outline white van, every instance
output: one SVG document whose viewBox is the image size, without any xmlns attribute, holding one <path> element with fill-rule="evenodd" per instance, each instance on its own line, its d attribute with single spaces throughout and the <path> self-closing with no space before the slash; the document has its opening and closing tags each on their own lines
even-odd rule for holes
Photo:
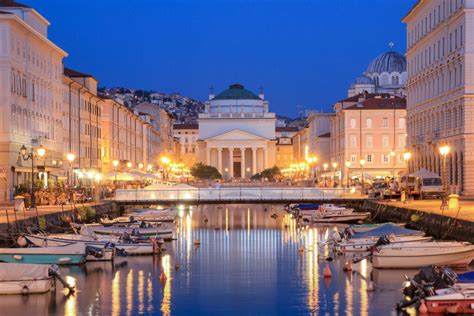
<svg viewBox="0 0 474 316">
<path fill-rule="evenodd" d="M 408 175 L 402 175 L 400 178 L 400 182 L 402 190 L 408 189 L 411 195 L 422 199 L 426 197 L 434 197 L 439 198 L 443 196 L 445 192 L 443 186 L 441 177 L 437 174 L 430 171 L 426 169 L 420 169 L 420 170 Z"/>
</svg>

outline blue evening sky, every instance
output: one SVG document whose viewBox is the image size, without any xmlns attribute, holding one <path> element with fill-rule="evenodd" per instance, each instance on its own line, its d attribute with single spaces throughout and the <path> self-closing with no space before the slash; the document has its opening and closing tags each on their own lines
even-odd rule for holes
<svg viewBox="0 0 474 316">
<path fill-rule="evenodd" d="M 416 0 L 127 0 L 18 0 L 32 6 L 51 22 L 50 38 L 70 54 L 64 63 L 69 67 L 94 75 L 102 86 L 120 86 L 137 89 L 151 89 L 166 92 L 176 92 L 201 100 L 206 99 L 211 85 L 217 92 L 238 81 L 256 93 L 262 85 L 272 111 L 282 115 L 297 116 L 296 106 L 301 105 L 308 109 L 330 109 L 334 102 L 346 96 L 347 88 L 355 77 L 361 74 L 372 59 L 389 48 L 388 43 L 393 40 L 396 51 L 405 52 L 405 29 L 401 19 Z"/>
</svg>

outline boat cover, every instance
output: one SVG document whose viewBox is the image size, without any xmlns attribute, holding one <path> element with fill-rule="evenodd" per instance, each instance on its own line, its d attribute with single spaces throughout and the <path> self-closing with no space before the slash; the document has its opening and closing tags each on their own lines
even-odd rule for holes
<svg viewBox="0 0 474 316">
<path fill-rule="evenodd" d="M 303 204 L 298 204 L 297 203 L 296 208 L 303 209 L 318 209 L 320 205 L 318 204 L 305 203 Z"/>
<path fill-rule="evenodd" d="M 43 264 L 34 264 L 12 263 L 0 263 L 0 282 L 11 281 L 15 281 L 36 280 L 49 278 L 48 270 L 51 265 Z"/>
<path fill-rule="evenodd" d="M 469 272 L 458 274 L 459 281 L 457 282 L 462 283 L 474 283 L 474 271 L 470 271 L 472 272 Z"/>
<path fill-rule="evenodd" d="M 363 232 L 357 233 L 351 236 L 351 238 L 360 238 L 369 237 L 373 236 L 380 237 L 393 234 L 394 235 L 419 235 L 423 233 L 421 231 L 403 228 L 400 227 L 392 224 L 387 223 L 376 228 Z"/>
</svg>

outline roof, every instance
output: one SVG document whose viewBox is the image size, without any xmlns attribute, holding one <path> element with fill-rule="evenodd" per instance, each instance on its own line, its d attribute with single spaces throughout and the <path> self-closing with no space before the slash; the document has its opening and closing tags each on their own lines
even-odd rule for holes
<svg viewBox="0 0 474 316">
<path fill-rule="evenodd" d="M 397 109 L 406 109 L 406 98 L 396 97 L 393 96 L 389 98 L 372 98 L 350 106 L 343 110 L 373 110 L 392 109 L 390 110 Z"/>
<path fill-rule="evenodd" d="M 31 7 L 21 3 L 15 2 L 17 1 L 9 0 L 0 0 L 0 8 L 2 7 L 19 8 L 17 7 L 27 8 L 31 8 Z"/>
<path fill-rule="evenodd" d="M 298 127 L 294 126 L 286 126 L 282 127 L 276 127 L 275 130 L 277 132 L 297 132 L 299 131 Z"/>
<path fill-rule="evenodd" d="M 64 75 L 68 76 L 69 77 L 94 77 L 91 75 L 87 74 L 74 70 L 70 68 L 64 67 Z"/>
<path fill-rule="evenodd" d="M 251 99 L 262 100 L 256 95 L 250 91 L 245 89 L 243 85 L 239 84 L 233 84 L 229 86 L 229 88 L 223 91 L 212 99 L 215 100 L 237 100 L 235 99 L 253 100 Z"/>
<path fill-rule="evenodd" d="M 338 103 L 347 102 L 358 102 L 359 100 L 359 98 L 363 98 L 368 99 L 373 98 L 377 96 L 379 96 L 383 98 L 387 98 L 388 97 L 393 96 L 393 94 L 385 93 L 360 93 L 358 94 L 348 98 L 338 101 Z"/>
<path fill-rule="evenodd" d="M 173 129 L 177 130 L 182 129 L 197 129 L 199 128 L 199 124 L 191 123 L 187 123 L 183 124 L 175 124 L 173 125 Z"/>
<path fill-rule="evenodd" d="M 361 76 L 357 77 L 353 83 L 356 84 L 373 84 L 373 80 L 369 77 L 365 76 Z"/>
<path fill-rule="evenodd" d="M 397 72 L 401 73 L 406 71 L 407 67 L 406 66 L 406 57 L 398 52 L 392 51 L 388 51 L 376 57 L 368 66 L 365 73 L 367 74 L 371 74 L 375 73 L 380 74 L 384 72 L 390 73 Z"/>
<path fill-rule="evenodd" d="M 403 22 L 417 7 L 421 4 L 422 0 L 417 0 L 417 1 L 411 8 L 408 12 L 402 19 Z"/>
</svg>

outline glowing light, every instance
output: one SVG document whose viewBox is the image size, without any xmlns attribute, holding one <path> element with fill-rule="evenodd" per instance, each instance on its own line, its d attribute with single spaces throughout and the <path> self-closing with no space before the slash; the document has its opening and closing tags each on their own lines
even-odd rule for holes
<svg viewBox="0 0 474 316">
<path fill-rule="evenodd" d="M 359 162 L 361 166 L 364 166 L 366 162 L 366 160 L 365 159 L 361 159 Z"/>
<path fill-rule="evenodd" d="M 408 152 L 408 151 L 404 153 L 403 156 L 404 160 L 407 161 L 410 159 L 411 159 L 412 154 L 410 153 L 412 152 Z"/>
<path fill-rule="evenodd" d="M 445 157 L 446 156 L 448 155 L 450 151 L 450 147 L 447 145 L 440 147 L 439 150 L 440 154 Z"/>
<path fill-rule="evenodd" d="M 46 151 L 46 150 L 42 145 L 37 149 L 37 153 L 39 157 L 43 157 L 45 155 Z"/>
<path fill-rule="evenodd" d="M 75 160 L 75 154 L 71 153 L 68 153 L 66 156 L 68 161 L 71 163 Z"/>
<path fill-rule="evenodd" d="M 119 163 L 119 161 L 117 160 L 113 160 L 113 162 L 112 162 L 114 167 L 117 167 Z"/>
<path fill-rule="evenodd" d="M 132 162 L 128 161 L 130 162 L 127 162 L 126 166 L 129 168 L 131 168 L 133 166 Z"/>
<path fill-rule="evenodd" d="M 161 162 L 166 165 L 170 163 L 172 161 L 167 157 L 165 156 L 161 158 Z"/>
</svg>

